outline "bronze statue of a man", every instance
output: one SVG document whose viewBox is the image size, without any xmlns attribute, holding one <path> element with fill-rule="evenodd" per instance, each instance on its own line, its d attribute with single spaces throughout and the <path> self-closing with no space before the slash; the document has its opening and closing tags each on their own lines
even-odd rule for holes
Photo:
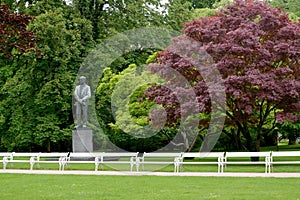
<svg viewBox="0 0 300 200">
<path fill-rule="evenodd" d="M 87 127 L 88 115 L 88 100 L 91 96 L 91 92 L 90 88 L 91 87 L 86 84 L 86 77 L 82 76 L 79 78 L 80 84 L 76 86 L 75 90 L 74 95 L 76 102 L 76 110 L 77 124 L 75 127 L 75 128 L 79 128 L 81 127 L 85 128 Z"/>
</svg>

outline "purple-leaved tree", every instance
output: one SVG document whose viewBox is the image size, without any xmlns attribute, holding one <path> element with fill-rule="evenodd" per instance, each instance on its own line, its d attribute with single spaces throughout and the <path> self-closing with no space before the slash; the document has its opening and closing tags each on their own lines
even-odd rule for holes
<svg viewBox="0 0 300 200">
<path fill-rule="evenodd" d="M 0 56 L 4 56 L 6 58 L 13 57 L 13 50 L 17 50 L 20 54 L 26 52 L 30 50 L 34 50 L 36 43 L 36 39 L 34 33 L 28 30 L 27 31 L 27 26 L 34 17 L 21 13 L 16 13 L 8 7 L 4 5 L 0 5 Z"/>
<path fill-rule="evenodd" d="M 149 65 L 149 70 L 160 75 L 169 81 L 174 80 L 166 70 L 172 68 L 180 72 L 191 85 L 196 95 L 197 108 L 202 117 L 199 122 L 199 127 L 208 127 L 212 104 L 207 82 L 202 73 L 193 62 L 178 52 L 178 48 L 184 48 L 188 51 L 194 52 L 200 46 L 210 55 L 214 63 L 206 66 L 213 66 L 217 68 L 222 77 L 226 94 L 226 117 L 225 126 L 232 126 L 236 130 L 235 134 L 240 144 L 242 136 L 245 140 L 245 148 L 250 151 L 260 151 L 260 146 L 263 130 L 271 131 L 277 123 L 281 123 L 285 121 L 299 121 L 300 101 L 300 22 L 295 23 L 290 21 L 287 14 L 280 10 L 272 8 L 266 3 L 249 0 L 236 0 L 235 3 L 218 12 L 215 16 L 194 20 L 186 24 L 184 30 L 184 35 L 174 39 L 173 44 L 159 54 L 158 64 Z M 167 115 L 166 126 L 173 126 L 181 121 L 182 106 L 176 97 L 179 90 L 172 91 L 166 87 L 155 85 L 144 92 L 148 99 L 162 105 L 166 109 Z M 184 41 L 194 41 L 195 45 L 188 43 L 184 44 Z M 158 117 L 152 117 L 153 125 Z"/>
</svg>

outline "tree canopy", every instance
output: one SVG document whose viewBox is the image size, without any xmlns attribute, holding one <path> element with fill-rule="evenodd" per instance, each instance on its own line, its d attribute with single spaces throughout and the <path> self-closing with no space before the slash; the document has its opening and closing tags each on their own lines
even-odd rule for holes
<svg viewBox="0 0 300 200">
<path fill-rule="evenodd" d="M 0 149 L 12 151 L 49 151 L 70 150 L 71 130 L 73 128 L 72 101 L 73 85 L 78 71 L 84 59 L 93 48 L 102 41 L 118 33 L 134 28 L 152 26 L 162 26 L 178 30 L 182 29 L 182 21 L 189 18 L 189 10 L 185 7 L 180 7 L 177 0 L 165 6 L 173 7 L 179 16 L 163 13 L 157 8 L 161 6 L 160 2 L 151 0 L 147 1 L 129 1 L 76 0 L 71 4 L 66 4 L 64 0 L 50 1 L 45 0 L 37 1 L 17 1 L 3 0 L 1 4 L 0 16 L 1 20 L 0 59 Z M 139 62 L 153 53 L 154 49 L 144 51 L 137 51 L 120 58 L 110 67 L 116 73 L 126 68 L 129 63 Z"/>
<path fill-rule="evenodd" d="M 157 26 L 177 31 L 184 31 L 185 35 L 174 39 L 174 43 L 164 51 L 156 53 L 161 49 L 154 48 L 146 49 L 142 47 L 131 51 L 130 47 L 119 57 L 107 67 L 100 82 L 96 96 L 96 106 L 99 121 L 105 133 L 111 140 L 132 151 L 146 149 L 150 151 L 169 142 L 179 145 L 172 139 L 178 131 L 186 149 L 194 145 L 198 136 L 204 140 L 204 130 L 209 129 L 210 118 L 222 119 L 222 111 L 226 111 L 226 125 L 222 132 L 236 139 L 240 147 L 244 145 L 250 150 L 258 150 L 262 135 L 268 134 L 277 123 L 278 130 L 298 129 L 292 122 L 298 120 L 299 104 L 299 35 L 299 22 L 290 16 L 294 22 L 289 21 L 287 13 L 269 7 L 266 3 L 240 0 L 222 9 L 230 0 L 183 1 L 179 0 L 170 0 L 165 5 L 161 1 L 149 0 L 126 0 L 122 1 L 108 0 L 74 0 L 71 4 L 63 0 L 38 0 L 20 1 L 2 0 L 0 9 L 0 151 L 65 151 L 71 149 L 71 131 L 73 127 L 72 96 L 74 83 L 80 66 L 87 64 L 83 62 L 96 46 L 107 39 L 136 28 Z M 137 88 L 131 96 L 128 107 L 130 112 L 120 109 L 118 113 L 113 114 L 111 97 L 116 97 L 113 87 L 117 85 L 114 80 L 129 86 L 124 91 L 137 84 L 131 80 L 141 73 L 140 65 L 144 65 L 149 55 L 152 63 L 158 54 L 158 63 L 148 66 L 151 71 L 162 75 L 170 87 L 146 85 Z M 211 99 L 212 91 L 218 91 L 218 87 L 214 88 L 213 76 L 193 63 L 193 59 L 198 59 L 203 66 L 212 66 L 222 75 L 223 83 L 226 93 L 226 109 Z M 129 116 L 137 125 L 125 127 L 125 131 L 135 131 L 138 126 L 147 126 L 151 125 L 161 128 L 159 134 L 147 139 L 135 138 L 121 131 L 113 115 L 126 124 Z M 297 16 L 297 0 L 273 0 L 273 6 L 280 7 Z M 146 39 L 155 38 L 159 45 L 159 37 L 146 32 Z M 198 125 L 197 133 L 187 134 L 189 128 Z M 166 77 L 168 70 L 173 70 L 170 74 L 175 75 Z M 197 99 L 197 106 L 192 102 L 193 97 Z M 154 112 L 150 114 L 151 122 L 147 117 L 150 110 Z M 161 129 L 163 121 L 167 125 Z M 117 102 L 124 105 L 120 98 Z M 102 65 L 101 61 L 93 65 Z M 174 74 L 176 70 L 182 74 Z M 96 91 L 97 86 L 91 89 Z M 193 17 L 198 19 L 190 21 Z"/>
<path fill-rule="evenodd" d="M 184 30 L 185 35 L 193 41 L 194 46 L 190 44 L 190 39 L 185 44 L 183 37 L 175 39 L 173 46 L 163 51 L 158 58 L 159 66 L 151 66 L 150 70 L 168 79 L 166 69 L 173 68 L 180 72 L 192 85 L 197 97 L 199 108 L 199 113 L 211 113 L 210 93 L 207 82 L 192 61 L 178 53 L 184 51 L 199 53 L 199 45 L 210 55 L 216 67 L 220 73 L 224 82 L 226 94 L 226 126 L 233 126 L 246 140 L 245 147 L 250 151 L 259 151 L 262 134 L 263 130 L 272 130 L 276 122 L 293 121 L 299 120 L 300 78 L 299 74 L 300 66 L 299 60 L 300 50 L 300 24 L 296 22 L 291 22 L 287 14 L 280 10 L 272 8 L 266 3 L 249 0 L 238 0 L 233 4 L 227 6 L 214 16 L 194 20 L 186 24 Z M 168 112 L 168 119 L 169 125 L 176 124 L 180 118 L 181 109 L 176 98 L 177 93 L 161 86 L 154 86 L 146 92 L 148 97 L 166 108 Z M 200 122 L 200 126 L 207 126 L 208 120 Z M 267 127 L 270 123 L 272 127 Z"/>
</svg>

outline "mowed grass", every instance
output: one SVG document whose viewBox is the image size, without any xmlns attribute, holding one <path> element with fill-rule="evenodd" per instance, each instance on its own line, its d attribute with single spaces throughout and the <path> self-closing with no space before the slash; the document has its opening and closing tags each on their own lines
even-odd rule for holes
<svg viewBox="0 0 300 200">
<path fill-rule="evenodd" d="M 0 174 L 0 199 L 12 200 L 31 200 L 40 199 L 50 200 L 65 199 L 76 200 L 89 199 L 93 200 L 97 199 L 106 200 L 145 200 L 149 199 L 154 200 L 162 200 L 166 199 L 171 200 L 192 200 L 218 199 L 227 200 L 265 200 L 273 199 L 283 200 L 281 199 L 295 200 L 300 199 L 300 195 L 298 191 L 298 187 L 300 183 L 300 179 L 296 178 L 266 178 L 216 177 L 170 177 L 148 176 L 122 176 L 60 175 L 39 175 L 17 174 Z"/>
</svg>

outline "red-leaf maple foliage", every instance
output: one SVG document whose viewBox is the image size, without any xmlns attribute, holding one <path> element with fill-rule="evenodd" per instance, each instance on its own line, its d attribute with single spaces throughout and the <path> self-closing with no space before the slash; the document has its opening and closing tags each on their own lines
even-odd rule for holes
<svg viewBox="0 0 300 200">
<path fill-rule="evenodd" d="M 184 36 L 189 38 L 202 46 L 211 57 L 215 66 L 219 71 L 223 79 L 226 93 L 226 123 L 237 128 L 247 140 L 246 146 L 250 151 L 259 151 L 262 130 L 269 119 L 273 119 L 273 125 L 278 122 L 299 120 L 300 100 L 300 23 L 291 22 L 287 14 L 278 9 L 271 8 L 267 3 L 250 0 L 236 0 L 234 4 L 229 5 L 214 16 L 191 21 L 185 25 L 184 35 L 174 39 L 172 47 L 161 52 L 158 59 L 159 64 L 148 66 L 153 73 L 157 73 L 165 78 L 169 75 L 164 72 L 166 68 L 172 68 L 180 72 L 191 84 L 197 97 L 199 112 L 204 113 L 210 113 L 210 94 L 208 90 L 207 83 L 191 61 L 183 56 L 178 54 L 177 50 L 184 47 L 190 51 L 195 52 L 196 47 L 188 43 L 184 45 Z M 180 118 L 180 106 L 175 92 L 161 86 L 154 86 L 144 92 L 148 98 L 166 107 L 168 112 L 167 119 L 168 124 L 177 123 Z M 200 122 L 201 125 L 207 126 L 208 121 Z M 255 131 L 255 136 L 250 134 L 250 129 Z"/>
<path fill-rule="evenodd" d="M 7 58 L 13 56 L 12 50 L 15 49 L 19 51 L 17 52 L 23 53 L 34 48 L 36 39 L 32 31 L 27 30 L 26 28 L 29 23 L 34 17 L 21 13 L 15 13 L 8 7 L 4 5 L 0 5 L 0 54 Z"/>
</svg>

